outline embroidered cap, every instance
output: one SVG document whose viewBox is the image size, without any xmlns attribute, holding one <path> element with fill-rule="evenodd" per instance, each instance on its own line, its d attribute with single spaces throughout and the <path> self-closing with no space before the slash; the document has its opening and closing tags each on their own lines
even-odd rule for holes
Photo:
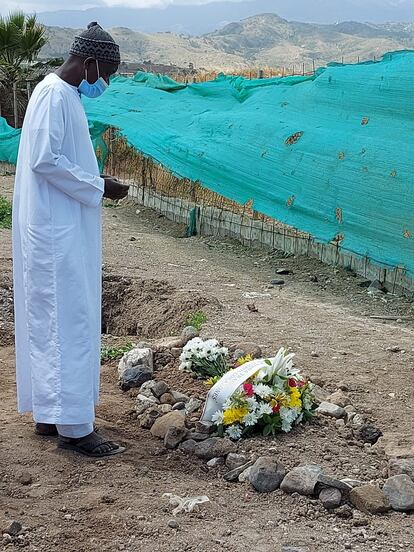
<svg viewBox="0 0 414 552">
<path fill-rule="evenodd" d="M 80 35 L 76 36 L 70 48 L 70 54 L 77 56 L 86 58 L 90 57 L 100 61 L 118 64 L 120 63 L 120 54 L 119 47 L 109 33 L 108 33 L 96 22 L 91 22 L 88 26 L 87 30 L 83 31 Z"/>
</svg>

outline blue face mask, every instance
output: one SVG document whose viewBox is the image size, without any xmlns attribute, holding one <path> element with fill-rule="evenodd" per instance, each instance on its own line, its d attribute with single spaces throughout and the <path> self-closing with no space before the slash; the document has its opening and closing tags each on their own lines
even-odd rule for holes
<svg viewBox="0 0 414 552">
<path fill-rule="evenodd" d="M 107 82 L 103 78 L 99 76 L 99 67 L 97 59 L 96 62 L 98 79 L 95 83 L 91 84 L 88 81 L 87 69 L 85 67 L 85 79 L 83 79 L 78 88 L 79 92 L 83 95 L 90 98 L 96 98 L 103 94 L 108 87 Z"/>
</svg>

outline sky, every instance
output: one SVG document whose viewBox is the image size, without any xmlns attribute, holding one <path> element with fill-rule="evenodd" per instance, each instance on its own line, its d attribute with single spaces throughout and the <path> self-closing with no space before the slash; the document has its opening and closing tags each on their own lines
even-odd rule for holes
<svg viewBox="0 0 414 552">
<path fill-rule="evenodd" d="M 83 0 L 71 0 L 67 3 L 65 8 L 63 8 L 61 0 L 38 0 L 30 1 L 8 0 L 1 0 L 1 12 L 6 13 L 13 10 L 20 9 L 26 12 L 41 11 L 48 11 L 66 9 L 86 9 L 91 7 L 104 6 L 112 7 L 116 6 L 131 7 L 146 7 L 161 6 L 171 4 L 203 4 L 214 0 L 90 0 L 88 3 Z"/>
</svg>

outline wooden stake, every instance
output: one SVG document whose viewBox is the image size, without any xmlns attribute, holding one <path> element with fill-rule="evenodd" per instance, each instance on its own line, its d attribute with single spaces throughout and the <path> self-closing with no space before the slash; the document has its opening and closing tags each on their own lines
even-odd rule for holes
<svg viewBox="0 0 414 552">
<path fill-rule="evenodd" d="M 15 82 L 13 82 L 13 99 L 14 119 L 14 124 L 15 128 L 18 128 L 18 113 L 17 94 L 17 83 Z"/>
</svg>

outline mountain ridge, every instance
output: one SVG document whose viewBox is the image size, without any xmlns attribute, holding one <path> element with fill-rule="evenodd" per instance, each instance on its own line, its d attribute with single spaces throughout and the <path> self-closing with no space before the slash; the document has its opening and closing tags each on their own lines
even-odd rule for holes
<svg viewBox="0 0 414 552">
<path fill-rule="evenodd" d="M 115 40 L 119 43 L 123 62 L 141 62 L 148 59 L 157 64 L 171 64 L 181 67 L 187 67 L 191 64 L 199 68 L 225 70 L 252 67 L 280 67 L 298 63 L 307 63 L 323 65 L 331 61 L 340 61 L 344 57 L 345 61 L 354 62 L 359 58 L 363 60 L 378 58 L 388 51 L 414 48 L 414 23 L 363 24 L 350 21 L 334 25 L 325 25 L 288 21 L 272 13 L 254 15 L 241 21 L 230 23 L 215 31 L 195 37 L 170 33 L 146 34 L 123 27 L 116 27 L 110 30 Z M 49 43 L 42 51 L 42 55 L 54 57 L 65 56 L 76 32 L 73 28 L 48 28 Z"/>
</svg>

